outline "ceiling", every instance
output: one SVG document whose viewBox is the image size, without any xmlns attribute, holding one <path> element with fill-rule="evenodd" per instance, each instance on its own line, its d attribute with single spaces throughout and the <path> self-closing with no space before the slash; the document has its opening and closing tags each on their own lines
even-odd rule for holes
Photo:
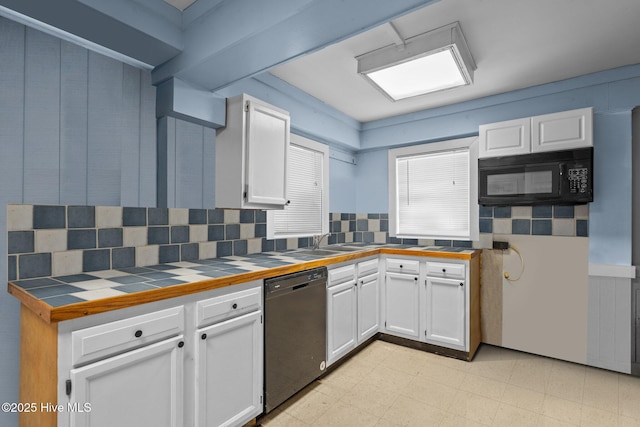
<svg viewBox="0 0 640 427">
<path fill-rule="evenodd" d="M 183 11 L 193 4 L 196 0 L 164 0 L 165 2 L 178 9 L 181 11 Z"/>
<path fill-rule="evenodd" d="M 640 62 L 640 0 L 617 0 L 609 2 L 598 0 L 538 0 L 534 1 L 494 0 L 442 0 L 392 21 L 404 39 L 459 20 L 477 67 L 472 85 L 394 102 L 389 100 L 357 73 L 356 56 L 393 43 L 393 39 L 385 25 L 381 26 L 269 70 L 272 74 L 361 122 L 365 122 L 492 95 Z"/>
<path fill-rule="evenodd" d="M 640 64 L 640 1 L 633 0 L 259 0 L 17 0 L 0 0 L 0 14 L 46 31 L 53 28 L 95 46 L 103 47 L 118 59 L 152 69 L 152 82 L 157 85 L 174 78 L 190 83 L 199 90 L 221 93 L 246 79 L 271 74 L 360 122 L 366 122 L 471 100 L 632 64 Z M 356 73 L 356 56 L 395 43 L 387 22 L 392 22 L 404 39 L 459 21 L 477 66 L 472 85 L 392 102 Z"/>
</svg>

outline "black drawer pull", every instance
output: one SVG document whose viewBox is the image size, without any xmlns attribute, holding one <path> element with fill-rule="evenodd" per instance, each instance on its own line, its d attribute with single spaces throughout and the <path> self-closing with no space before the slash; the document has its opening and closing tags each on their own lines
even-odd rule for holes
<svg viewBox="0 0 640 427">
<path fill-rule="evenodd" d="M 445 267 L 444 269 L 443 267 L 442 272 L 445 273 L 446 271 Z"/>
<path fill-rule="evenodd" d="M 460 282 L 460 285 L 461 287 L 465 285 L 464 284 L 463 282 Z"/>
<path fill-rule="evenodd" d="M 232 305 L 232 309 L 237 309 L 238 306 L 237 303 L 235 303 Z"/>
<path fill-rule="evenodd" d="M 180 341 L 178 344 L 179 349 L 180 348 L 184 347 L 184 341 Z"/>
<path fill-rule="evenodd" d="M 136 330 L 134 334 L 134 335 L 136 338 L 140 338 L 143 334 L 142 330 Z"/>
<path fill-rule="evenodd" d="M 398 266 L 401 268 L 403 268 L 403 265 Z"/>
<path fill-rule="evenodd" d="M 205 334 L 204 332 L 201 336 L 202 341 L 203 340 L 206 340 L 207 336 L 206 332 Z"/>
</svg>

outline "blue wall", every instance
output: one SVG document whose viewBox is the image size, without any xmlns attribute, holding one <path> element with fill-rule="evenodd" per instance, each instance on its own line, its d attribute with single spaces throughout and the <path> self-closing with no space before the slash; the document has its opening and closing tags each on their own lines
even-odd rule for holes
<svg viewBox="0 0 640 427">
<path fill-rule="evenodd" d="M 361 213 L 388 213 L 388 149 L 379 149 L 377 150 L 368 151 L 358 153 L 357 158 L 356 187 L 355 197 L 356 203 L 356 212 Z"/>
<path fill-rule="evenodd" d="M 631 265 L 631 110 L 640 103 L 640 66 L 631 66 L 459 104 L 363 124 L 361 148 L 365 150 L 428 142 L 475 135 L 480 124 L 592 106 L 594 110 L 594 177 L 595 191 L 594 202 L 590 204 L 590 262 L 600 264 Z M 358 155 L 356 207 L 358 212 L 386 212 L 388 203 L 386 188 L 380 188 L 383 180 L 380 175 L 388 173 L 386 159 L 376 151 L 366 151 Z"/>
<path fill-rule="evenodd" d="M 156 147 L 155 92 L 149 72 L 140 70 L 0 17 L 0 95 L 0 272 L 7 277 L 6 205 L 10 203 L 153 206 L 156 199 Z M 0 294 L 0 402 L 18 402 L 19 346 L 19 302 L 5 291 Z M 0 426 L 18 425 L 16 414 L 0 413 Z"/>
<path fill-rule="evenodd" d="M 329 176 L 330 180 L 329 185 L 329 211 L 343 213 L 356 213 L 356 198 L 355 200 L 357 177 L 356 179 L 357 166 L 351 163 L 334 158 L 330 158 L 329 171 Z"/>
</svg>

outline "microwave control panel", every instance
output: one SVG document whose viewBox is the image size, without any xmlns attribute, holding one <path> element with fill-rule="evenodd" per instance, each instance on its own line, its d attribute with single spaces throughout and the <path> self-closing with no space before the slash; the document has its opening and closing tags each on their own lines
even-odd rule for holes
<svg viewBox="0 0 640 427">
<path fill-rule="evenodd" d="M 586 193 L 588 186 L 589 173 L 588 168 L 583 167 L 583 168 L 568 168 L 569 191 L 572 193 Z"/>
</svg>

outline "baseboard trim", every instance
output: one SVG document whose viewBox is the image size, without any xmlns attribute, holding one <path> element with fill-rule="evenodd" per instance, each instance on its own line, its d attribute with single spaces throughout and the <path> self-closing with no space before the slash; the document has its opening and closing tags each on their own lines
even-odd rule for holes
<svg viewBox="0 0 640 427">
<path fill-rule="evenodd" d="M 463 351 L 450 349 L 443 347 L 422 342 L 381 333 L 379 338 L 380 340 L 428 352 L 465 361 L 471 361 L 470 353 Z"/>
</svg>

